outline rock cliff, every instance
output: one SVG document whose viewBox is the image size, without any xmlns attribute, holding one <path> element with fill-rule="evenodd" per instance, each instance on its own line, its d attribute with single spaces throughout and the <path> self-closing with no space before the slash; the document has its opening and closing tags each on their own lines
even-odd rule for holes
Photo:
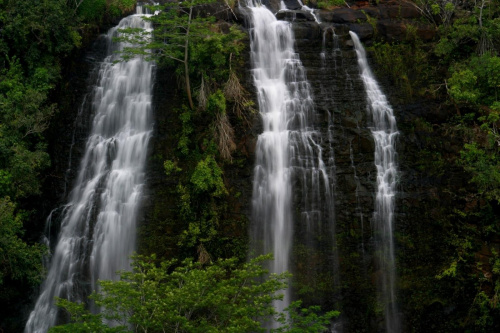
<svg viewBox="0 0 500 333">
<path fill-rule="evenodd" d="M 312 13 L 293 0 L 284 1 L 288 10 L 281 10 L 278 0 L 263 2 L 275 11 L 278 19 L 291 21 L 296 39 L 296 50 L 305 66 L 314 97 L 316 116 L 315 127 L 321 132 L 323 149 L 334 151 L 327 165 L 334 178 L 335 208 L 335 226 L 325 225 L 312 232 L 299 223 L 295 227 L 292 267 L 294 297 L 303 299 L 306 304 L 320 304 L 324 310 L 339 309 L 342 313 L 336 329 L 347 332 L 375 332 L 383 330 L 383 315 L 377 301 L 377 280 L 380 274 L 374 260 L 373 228 L 372 223 L 376 183 L 374 161 L 374 145 L 366 110 L 366 99 L 349 31 L 355 31 L 367 46 L 377 41 L 397 42 L 405 39 L 409 33 L 415 33 L 423 42 L 431 42 L 437 33 L 433 27 L 422 23 L 418 10 L 407 1 L 380 1 L 374 4 L 359 0 L 350 8 L 333 8 Z M 468 195 L 468 180 L 454 163 L 464 142 L 457 131 L 446 122 L 456 110 L 431 98 L 408 98 L 380 69 L 374 59 L 369 60 L 395 112 L 400 132 L 397 150 L 400 174 L 397 199 L 395 229 L 398 281 L 398 301 L 406 332 L 445 331 L 446 323 L 460 318 L 467 311 L 465 303 L 456 302 L 450 306 L 444 299 L 457 291 L 436 277 L 448 263 L 451 250 L 443 240 L 454 219 L 455 210 L 473 210 L 482 204 Z M 155 132 L 150 148 L 148 167 L 148 186 L 140 232 L 141 252 L 157 252 L 161 257 L 193 256 L 197 253 L 179 253 L 179 236 L 186 227 L 175 220 L 177 181 L 164 175 L 163 161 L 173 156 L 181 125 L 176 112 L 181 106 L 181 93 L 177 86 L 175 73 L 162 69 L 157 72 L 154 92 Z M 236 162 L 224 166 L 224 181 L 231 194 L 227 201 L 228 213 L 235 222 L 222 230 L 220 236 L 229 239 L 246 239 L 251 210 L 252 182 L 255 142 L 260 130 L 260 121 L 256 113 L 249 126 L 230 118 L 236 129 Z M 51 192 L 62 197 L 71 181 L 72 169 L 67 173 L 67 165 L 76 165 L 88 118 L 79 114 L 64 113 L 56 123 L 60 126 L 78 117 L 85 120 L 76 126 L 76 136 L 59 137 L 56 130 L 52 129 L 52 150 L 57 157 L 52 174 L 56 176 L 50 183 Z M 244 8 L 235 9 L 236 16 L 226 14 L 218 19 L 240 23 L 247 30 Z M 240 73 L 247 91 L 254 92 L 247 51 L 247 71 Z M 486 248 L 477 254 L 485 264 L 482 273 L 487 275 L 491 251 Z M 474 286 L 468 285 L 462 291 L 467 299 L 475 292 Z M 301 204 L 301 196 L 307 193 L 297 193 L 293 194 L 298 208 Z M 76 101 L 66 102 L 67 109 L 78 110 Z M 71 164 L 67 160 L 69 146 L 72 150 Z M 85 90 L 80 83 L 76 95 Z M 87 61 L 95 56 L 89 53 Z"/>
</svg>

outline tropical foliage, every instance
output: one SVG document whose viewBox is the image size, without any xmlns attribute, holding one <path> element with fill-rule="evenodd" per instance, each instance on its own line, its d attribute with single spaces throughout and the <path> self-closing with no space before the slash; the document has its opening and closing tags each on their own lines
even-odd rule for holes
<svg viewBox="0 0 500 333">
<path fill-rule="evenodd" d="M 277 314 L 272 304 L 283 296 L 276 292 L 286 287 L 287 274 L 269 274 L 261 265 L 262 261 L 272 259 L 269 255 L 256 258 L 240 266 L 235 258 L 222 260 L 205 265 L 186 259 L 178 266 L 175 261 L 157 262 L 155 255 L 146 257 L 136 256 L 132 272 L 121 272 L 121 281 L 101 281 L 101 291 L 92 296 L 97 306 L 101 307 L 102 313 L 93 316 L 81 306 L 61 299 L 58 304 L 66 309 L 74 322 L 68 324 L 52 328 L 50 333 L 63 332 L 188 332 L 193 333 L 216 332 L 262 332 L 267 331 L 262 325 L 273 320 L 283 323 L 282 328 L 270 331 L 277 332 L 322 332 L 326 330 L 331 318 L 338 316 L 338 312 L 333 311 L 320 315 L 318 307 L 299 309 L 300 303 L 294 304 L 287 310 L 291 315 Z"/>
</svg>

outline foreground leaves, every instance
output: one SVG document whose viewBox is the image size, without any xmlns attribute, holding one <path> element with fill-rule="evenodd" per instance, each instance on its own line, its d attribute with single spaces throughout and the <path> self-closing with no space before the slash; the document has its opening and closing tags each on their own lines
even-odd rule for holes
<svg viewBox="0 0 500 333">
<path fill-rule="evenodd" d="M 101 281 L 101 291 L 91 297 L 102 310 L 101 314 L 94 315 L 85 310 L 82 305 L 60 300 L 58 305 L 67 310 L 73 321 L 72 323 L 52 328 L 50 332 L 183 332 L 195 333 L 216 332 L 264 332 L 263 324 L 275 319 L 283 325 L 274 332 L 323 332 L 328 327 L 330 318 L 338 315 L 338 312 L 330 312 L 324 315 L 319 315 L 319 307 L 299 310 L 300 302 L 294 303 L 288 310 L 291 314 L 276 313 L 272 302 L 282 298 L 278 291 L 286 288 L 286 280 L 290 274 L 269 274 L 260 264 L 265 260 L 272 259 L 270 255 L 259 257 L 239 266 L 236 259 L 226 259 L 207 266 L 188 260 L 183 261 L 180 266 L 174 268 L 175 261 L 157 263 L 156 256 L 136 256 L 132 272 L 121 272 L 121 281 Z"/>
</svg>

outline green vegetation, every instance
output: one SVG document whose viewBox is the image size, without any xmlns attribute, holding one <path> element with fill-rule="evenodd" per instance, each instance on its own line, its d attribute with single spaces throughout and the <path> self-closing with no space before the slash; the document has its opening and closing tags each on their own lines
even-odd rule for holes
<svg viewBox="0 0 500 333">
<path fill-rule="evenodd" d="M 318 0 L 320 1 L 316 1 L 316 7 L 320 9 L 330 9 L 335 7 L 346 6 L 346 1 L 342 0 Z M 313 1 L 308 1 L 310 2 L 305 2 L 308 4 Z"/>
<path fill-rule="evenodd" d="M 431 72 L 428 65 L 428 54 L 422 47 L 422 42 L 414 35 L 410 35 L 405 43 L 389 43 L 385 42 L 377 43 L 370 49 L 373 53 L 376 60 L 380 67 L 377 70 L 381 73 L 388 75 L 401 90 L 407 98 L 411 98 L 420 95 L 424 94 L 423 85 L 427 83 Z"/>
<path fill-rule="evenodd" d="M 149 19 L 155 26 L 154 38 L 144 42 L 144 31 L 133 29 L 126 29 L 121 32 L 125 35 L 120 39 L 129 41 L 141 47 L 132 47 L 125 50 L 125 58 L 138 54 L 154 57 L 161 65 L 174 66 L 178 74 L 182 76 L 188 104 L 191 110 L 196 109 L 193 97 L 192 80 L 205 80 L 200 88 L 203 95 L 199 97 L 200 107 L 204 107 L 204 100 L 209 93 L 205 89 L 211 85 L 216 85 L 222 79 L 227 81 L 231 66 L 231 58 L 238 56 L 244 46 L 241 42 L 244 36 L 242 32 L 233 26 L 229 30 L 224 32 L 215 22 L 215 17 L 207 17 L 199 13 L 199 8 L 215 3 L 216 0 L 192 0 L 179 3 L 168 3 L 151 7 L 151 11 L 159 11 L 158 15 L 151 16 Z"/>
<path fill-rule="evenodd" d="M 401 129 L 410 142 L 418 142 L 418 147 L 406 150 L 402 164 L 409 165 L 422 178 L 421 185 L 437 191 L 417 204 L 425 213 L 411 211 L 412 205 L 403 203 L 401 209 L 410 209 L 405 214 L 420 216 L 427 222 L 421 226 L 399 225 L 401 232 L 395 235 L 398 245 L 400 288 L 406 313 L 412 313 L 407 319 L 409 330 L 445 332 L 493 332 L 500 328 L 500 306 L 497 299 L 500 288 L 500 276 L 498 268 L 498 255 L 500 191 L 500 139 L 498 131 L 500 116 L 500 48 L 500 3 L 496 0 L 465 1 L 451 0 L 413 0 L 422 17 L 417 20 L 400 20 L 407 34 L 398 41 L 385 42 L 380 34 L 376 35 L 377 41 L 370 49 L 377 63 L 375 69 L 380 77 L 388 77 L 399 92 L 394 97 L 404 101 L 411 109 L 415 104 L 427 111 L 414 116 L 412 125 L 403 122 Z M 435 29 L 436 34 L 433 40 L 420 41 L 417 32 L 422 25 Z M 373 24 L 376 18 L 369 18 Z"/>
<path fill-rule="evenodd" d="M 58 304 L 69 312 L 72 323 L 52 328 L 50 333 L 63 332 L 189 332 L 195 333 L 210 332 L 266 332 L 262 325 L 274 319 L 283 324 L 281 328 L 271 331 L 276 333 L 293 332 L 324 332 L 329 325 L 330 319 L 338 316 L 339 312 L 333 311 L 319 315 L 319 307 L 300 309 L 300 302 L 295 303 L 287 309 L 289 315 L 276 313 L 272 303 L 283 296 L 276 292 L 286 287 L 287 274 L 269 274 L 261 265 L 262 261 L 272 259 L 269 255 L 256 258 L 245 264 L 239 266 L 236 259 L 227 259 L 204 265 L 186 259 L 179 265 L 174 261 L 158 262 L 154 256 L 136 256 L 132 272 L 121 272 L 121 281 L 101 281 L 101 291 L 91 296 L 97 305 L 103 309 L 102 313 L 95 315 L 88 312 L 82 305 L 69 302 L 61 299 Z"/>
<path fill-rule="evenodd" d="M 45 249 L 38 244 L 32 245 L 28 245 L 19 238 L 23 236 L 22 219 L 22 213 L 15 214 L 15 205 L 6 198 L 0 198 L 0 233 L 2 236 L 0 239 L 0 299 L 3 303 L 13 298 L 20 296 L 20 291 L 11 286 L 18 284 L 36 285 L 41 282 L 42 268 L 40 264 L 40 259 Z"/>
<path fill-rule="evenodd" d="M 176 208 L 171 211 L 168 218 L 157 223 L 178 230 L 173 237 L 180 253 L 175 256 L 180 259 L 197 255 L 202 263 L 212 258 L 237 257 L 244 261 L 246 254 L 246 218 L 230 215 L 230 193 L 236 190 L 227 188 L 227 182 L 224 177 L 224 170 L 233 163 L 233 154 L 236 148 L 234 140 L 234 126 L 245 128 L 252 113 L 252 104 L 240 83 L 237 73 L 241 72 L 242 61 L 240 56 L 245 46 L 244 40 L 246 36 L 237 26 L 219 22 L 213 17 L 205 15 L 202 9 L 214 4 L 214 0 L 194 0 L 181 3 L 169 3 L 150 7 L 160 13 L 148 18 L 155 26 L 154 38 L 144 39 L 145 32 L 137 29 L 122 30 L 124 37 L 120 38 L 140 46 L 126 49 L 123 55 L 125 59 L 140 54 L 175 73 L 180 86 L 184 88 L 185 93 L 181 101 L 183 105 L 175 109 L 177 116 L 175 123 L 176 148 L 161 158 L 168 159 L 163 164 L 167 179 L 173 186 L 168 190 Z M 149 237 L 145 237 L 143 247 L 145 253 L 152 253 L 157 244 L 148 244 Z M 146 234 L 156 233 L 146 227 L 142 231 Z M 232 13 L 227 3 L 225 10 Z M 172 258 L 165 253 L 166 258 Z"/>
<path fill-rule="evenodd" d="M 53 332 L 112 332 L 177 330 L 181 332 L 230 332 L 262 331 L 261 322 L 274 318 L 284 325 L 275 332 L 321 332 L 337 313 L 321 315 L 318 307 L 301 309 L 298 303 L 292 304 L 286 315 L 275 313 L 270 301 L 279 297 L 274 293 L 284 287 L 284 275 L 268 277 L 260 265 L 262 257 L 245 265 L 247 250 L 247 222 L 236 198 L 246 192 L 230 182 L 248 160 L 235 148 L 245 146 L 234 135 L 252 123 L 252 101 L 240 83 L 247 36 L 236 26 L 202 14 L 214 0 L 189 0 L 182 3 L 168 3 L 151 8 L 162 12 L 150 18 L 155 28 L 154 38 L 143 40 L 144 32 L 129 28 L 124 39 L 141 45 L 126 50 L 124 57 L 141 54 L 174 73 L 183 91 L 170 123 L 172 144 L 155 152 L 166 186 L 162 189 L 167 199 L 152 209 L 161 218 L 141 227 L 141 256 L 137 257 L 132 272 L 122 272 L 120 282 L 102 281 L 102 290 L 91 298 L 106 311 L 97 315 L 88 312 L 83 305 L 60 300 L 60 305 L 67 310 L 73 322 L 52 329 Z M 449 171 L 468 173 L 468 177 L 455 193 L 431 193 L 425 216 L 425 226 L 410 226 L 395 235 L 399 248 L 402 297 L 410 331 L 491 332 L 499 327 L 500 262 L 498 213 L 500 205 L 500 137 L 498 131 L 500 116 L 500 13 L 498 1 L 414 0 L 424 18 L 405 25 L 407 36 L 399 42 L 377 41 L 370 49 L 378 65 L 376 69 L 390 79 L 404 99 L 415 103 L 432 98 L 451 114 L 448 120 L 430 121 L 431 116 L 419 114 L 409 132 L 418 137 L 418 152 L 404 161 L 414 167 L 416 176 L 447 186 L 455 181 L 447 179 Z M 26 239 L 23 224 L 36 213 L 28 210 L 40 194 L 44 174 L 51 162 L 44 134 L 54 116 L 59 112 L 54 91 L 58 87 L 66 60 L 89 42 L 90 36 L 112 19 L 130 11 L 135 4 L 135 0 L 0 0 L 0 235 L 0 298 L 6 308 L 25 299 L 42 278 L 41 258 L 47 249 Z M 338 247 L 353 249 L 343 257 L 342 290 L 358 292 L 356 301 L 343 306 L 359 309 L 359 327 L 370 327 L 382 311 L 374 299 L 375 286 L 364 277 L 372 269 L 357 251 L 362 237 L 359 220 L 338 233 Z M 334 283 L 331 272 L 309 272 L 304 265 L 301 280 L 297 278 L 296 294 L 314 305 L 312 289 L 329 292 Z M 426 22 L 437 29 L 435 41 L 423 42 L 417 35 L 418 26 Z M 296 247 L 295 258 L 304 263 L 322 253 Z M 343 0 L 311 1 L 309 5 L 324 8 L 346 5 Z M 0 328 L 12 331 L 21 330 L 2 318 Z M 12 307 L 5 316 L 18 317 L 20 308 Z M 103 318 L 116 321 L 116 327 L 103 324 Z M 376 19 L 369 17 L 367 22 L 376 28 Z M 147 255 L 156 252 L 163 262 Z M 454 208 L 436 206 L 448 204 L 452 199 Z M 423 325 L 434 320 L 437 328 Z M 157 212 L 168 209 L 167 218 Z"/>
<path fill-rule="evenodd" d="M 383 70 L 390 73 L 396 85 L 406 90 L 404 78 L 407 72 L 416 66 L 425 69 L 414 71 L 417 78 L 410 78 L 414 95 L 434 99 L 450 112 L 449 119 L 443 123 L 432 119 L 434 126 L 422 126 L 422 120 L 418 117 L 414 124 L 413 133 L 422 136 L 420 141 L 423 146 L 414 157 L 423 177 L 436 177 L 446 182 L 449 172 L 464 172 L 468 175 L 463 185 L 449 183 L 450 188 L 456 189 L 455 193 L 441 193 L 441 197 L 453 199 L 452 207 L 436 207 L 429 205 L 428 217 L 430 221 L 426 231 L 416 230 L 399 240 L 410 254 L 404 254 L 405 262 L 415 261 L 410 265 L 402 264 L 402 277 L 408 304 L 415 312 L 413 324 L 418 332 L 429 328 L 420 327 L 418 321 L 433 323 L 433 331 L 491 332 L 498 329 L 500 308 L 498 301 L 498 292 L 500 288 L 500 277 L 497 266 L 498 211 L 500 195 L 500 164 L 498 160 L 500 138 L 498 134 L 499 108 L 500 60 L 496 46 L 500 40 L 500 14 L 498 1 L 466 1 L 414 0 L 426 21 L 437 28 L 436 40 L 425 44 L 417 39 L 412 39 L 390 45 L 374 46 L 374 53 Z M 394 66 L 408 68 L 391 74 L 386 55 L 396 60 Z M 444 236 L 437 240 L 425 234 L 431 230 Z M 417 263 L 425 257 L 430 267 L 425 268 Z M 441 324 L 431 321 L 432 316 L 440 317 Z M 434 260 L 430 257 L 437 252 L 442 260 Z M 406 58 L 419 64 L 404 64 Z M 417 249 L 414 243 L 427 245 Z M 418 288 L 422 292 L 413 292 L 409 290 Z M 404 55 L 398 59 L 398 52 Z M 453 311 L 446 312 L 451 306 Z"/>
</svg>

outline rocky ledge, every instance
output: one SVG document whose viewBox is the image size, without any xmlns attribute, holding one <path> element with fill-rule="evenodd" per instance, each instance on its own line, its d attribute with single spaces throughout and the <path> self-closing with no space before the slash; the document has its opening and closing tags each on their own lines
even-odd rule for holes
<svg viewBox="0 0 500 333">
<path fill-rule="evenodd" d="M 417 7 L 410 1 L 381 0 L 376 3 L 371 3 L 367 1 L 356 1 L 352 7 L 334 7 L 326 9 L 315 9 L 304 6 L 297 0 L 286 0 L 282 2 L 287 9 L 283 9 L 280 0 L 262 0 L 263 4 L 275 12 L 278 19 L 296 22 L 316 22 L 324 32 L 330 28 L 355 31 L 361 39 L 365 41 L 375 37 L 390 42 L 405 40 L 410 32 L 415 34 L 424 41 L 431 41 L 436 35 L 435 27 L 420 22 L 421 14 Z M 310 2 L 311 7 L 316 7 L 316 0 Z"/>
</svg>

